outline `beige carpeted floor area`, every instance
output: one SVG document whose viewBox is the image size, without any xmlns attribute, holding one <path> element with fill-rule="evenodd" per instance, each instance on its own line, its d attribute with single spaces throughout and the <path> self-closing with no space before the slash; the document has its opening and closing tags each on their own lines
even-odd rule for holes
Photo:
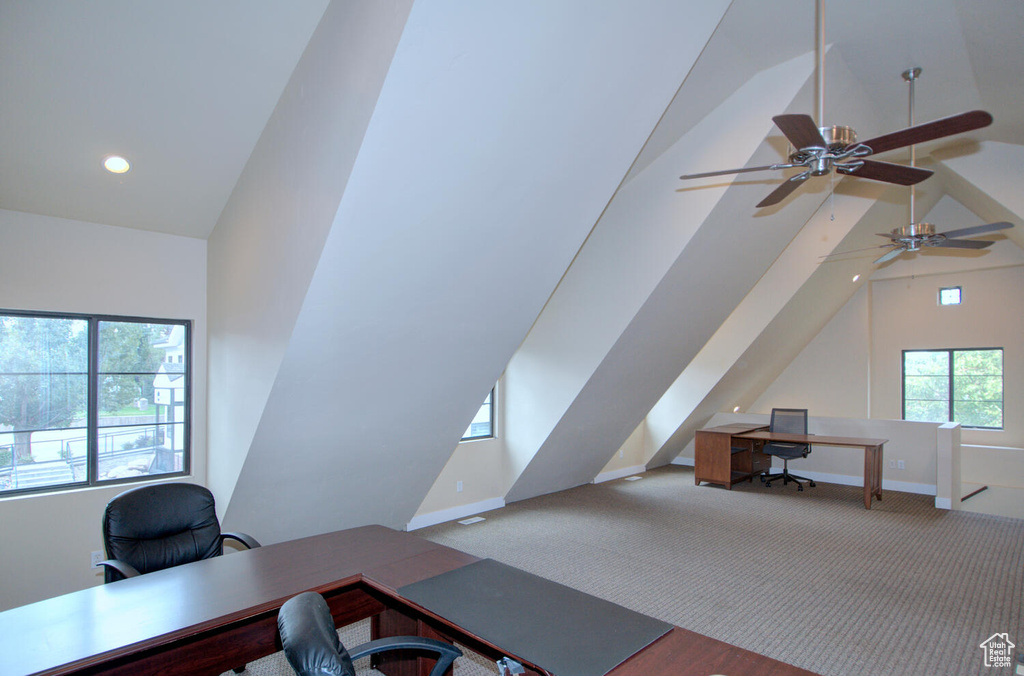
<svg viewBox="0 0 1024 676">
<path fill-rule="evenodd" d="M 586 486 L 509 505 L 484 515 L 488 520 L 473 525 L 443 524 L 416 532 L 423 537 L 481 556 L 493 558 L 692 630 L 827 675 L 870 674 L 948 675 L 1013 673 L 985 667 L 980 644 L 994 633 L 1005 633 L 1024 652 L 1024 519 L 933 509 L 932 497 L 887 491 L 882 502 L 865 511 L 861 488 L 824 484 L 798 493 L 793 486 L 740 484 L 731 491 L 709 486 L 695 487 L 691 468 L 669 466 L 646 473 L 641 481 L 618 481 Z"/>
<path fill-rule="evenodd" d="M 995 633 L 1005 633 L 1024 653 L 1024 519 L 935 509 L 929 496 L 886 491 L 883 501 L 865 511 L 861 488 L 824 484 L 798 493 L 793 486 L 740 484 L 732 490 L 693 485 L 692 468 L 670 466 L 647 472 L 640 481 L 620 480 L 577 488 L 516 503 L 484 515 L 487 520 L 467 526 L 452 522 L 417 531 L 416 535 L 480 556 L 492 558 L 694 631 L 827 675 L 1010 676 L 1014 668 L 986 668 L 980 644 Z M 493 664 L 472 653 L 456 662 L 456 676 L 496 674 Z M 291 674 L 280 654 L 249 665 L 252 676 Z M 344 629 L 341 640 L 350 646 L 369 639 L 367 622 Z"/>
</svg>

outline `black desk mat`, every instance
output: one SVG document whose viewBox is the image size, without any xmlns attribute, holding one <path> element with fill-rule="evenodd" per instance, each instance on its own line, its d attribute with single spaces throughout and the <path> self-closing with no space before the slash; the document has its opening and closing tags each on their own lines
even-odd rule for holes
<svg viewBox="0 0 1024 676">
<path fill-rule="evenodd" d="M 400 595 L 512 654 L 539 666 L 557 676 L 603 676 L 634 654 L 671 630 L 672 625 L 565 586 L 490 559 L 485 559 L 398 589 Z"/>
</svg>

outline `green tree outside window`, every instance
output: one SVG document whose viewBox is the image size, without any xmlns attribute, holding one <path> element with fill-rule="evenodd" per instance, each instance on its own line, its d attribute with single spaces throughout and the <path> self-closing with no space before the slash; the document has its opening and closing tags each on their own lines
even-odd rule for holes
<svg viewBox="0 0 1024 676">
<path fill-rule="evenodd" d="M 955 349 L 903 351 L 903 419 L 930 422 L 957 422 L 966 427 L 1003 429 L 1003 350 L 999 348 L 986 349 Z"/>
</svg>

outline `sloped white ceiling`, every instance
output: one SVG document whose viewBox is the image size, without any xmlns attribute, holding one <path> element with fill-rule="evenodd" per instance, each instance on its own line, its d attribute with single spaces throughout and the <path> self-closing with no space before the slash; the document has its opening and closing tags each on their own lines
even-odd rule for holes
<svg viewBox="0 0 1024 676">
<path fill-rule="evenodd" d="M 230 501 L 293 330 L 300 309 L 353 168 L 412 4 L 411 0 L 377 0 L 371 3 L 330 3 L 284 91 L 208 242 L 209 407 L 207 481 L 218 497 L 218 509 L 225 510 Z"/>
<path fill-rule="evenodd" d="M 679 186 L 678 173 L 710 161 L 738 167 L 752 162 L 758 151 L 775 152 L 762 144 L 773 126 L 759 112 L 765 108 L 785 109 L 813 73 L 813 57 L 805 55 L 755 76 L 686 135 L 622 187 L 609 206 L 508 367 L 505 381 L 506 447 L 513 470 L 507 500 L 516 500 L 590 481 L 621 443 L 652 404 L 636 393 L 658 385 L 647 380 L 642 387 L 632 378 L 604 384 L 598 401 L 584 402 L 597 385 L 593 379 L 603 369 L 614 369 L 612 353 L 617 350 L 630 364 L 624 367 L 638 378 L 649 373 L 651 363 L 672 358 L 663 352 L 634 353 L 617 345 L 678 262 L 697 240 L 703 245 L 738 237 L 736 230 L 708 217 L 733 193 L 763 189 L 732 177 L 710 179 L 691 187 Z M 676 274 L 679 306 L 665 309 L 694 328 L 712 320 L 708 309 L 698 311 L 686 301 L 704 306 L 707 297 L 691 293 L 702 269 Z M 717 280 L 716 296 L 752 270 L 741 270 L 732 280 Z M 760 253 L 772 259 L 772 248 L 760 247 Z M 678 344 L 693 343 L 678 335 L 671 341 Z M 608 424 L 620 430 L 609 435 Z M 767 228 L 758 228 L 762 235 L 773 232 Z"/>
<path fill-rule="evenodd" d="M 417 3 L 413 7 L 229 505 L 224 521 L 234 528 L 256 527 L 269 541 L 370 522 L 401 527 L 411 518 L 475 412 L 527 331 L 623 177 L 725 9 L 727 3 L 572 3 L 453 5 Z"/>
</svg>

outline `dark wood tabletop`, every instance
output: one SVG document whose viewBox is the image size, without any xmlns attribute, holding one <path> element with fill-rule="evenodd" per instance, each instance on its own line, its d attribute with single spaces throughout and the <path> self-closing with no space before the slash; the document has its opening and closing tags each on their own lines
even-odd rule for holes
<svg viewBox="0 0 1024 676">
<path fill-rule="evenodd" d="M 364 526 L 230 554 L 60 596 L 0 613 L 0 672 L 7 676 L 35 674 L 218 674 L 280 649 L 276 627 L 276 612 L 285 600 L 305 590 L 324 593 L 339 626 L 387 612 L 414 614 L 423 612 L 400 598 L 398 588 L 476 562 L 479 558 L 409 534 L 378 526 Z M 753 673 L 792 676 L 812 673 L 680 628 L 676 628 L 610 672 L 614 676 L 635 676 L 657 673 L 692 675 Z M 453 624 L 425 613 L 425 622 L 436 622 L 436 630 L 474 645 L 474 637 Z"/>
</svg>

